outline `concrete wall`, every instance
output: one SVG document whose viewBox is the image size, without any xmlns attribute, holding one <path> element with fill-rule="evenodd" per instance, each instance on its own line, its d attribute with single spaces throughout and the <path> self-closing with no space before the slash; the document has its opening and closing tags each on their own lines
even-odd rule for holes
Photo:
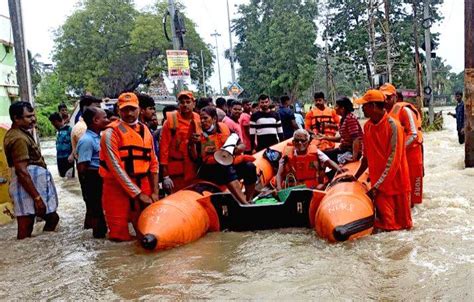
<svg viewBox="0 0 474 302">
<path fill-rule="evenodd" d="M 0 123 L 5 123 L 10 124 L 10 119 L 8 113 L 8 109 L 11 102 L 14 99 L 18 96 L 18 87 L 17 83 L 15 57 L 12 34 L 11 31 L 10 21 L 7 17 L 0 15 Z"/>
</svg>

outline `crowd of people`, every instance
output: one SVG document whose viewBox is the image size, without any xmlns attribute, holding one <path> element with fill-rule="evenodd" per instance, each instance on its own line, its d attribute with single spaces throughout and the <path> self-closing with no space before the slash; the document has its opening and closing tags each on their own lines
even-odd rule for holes
<svg viewBox="0 0 474 302">
<path fill-rule="evenodd" d="M 335 174 L 345 172 L 343 165 L 350 162 L 360 161 L 360 168 L 352 177 L 357 179 L 368 169 L 371 188 L 368 194 L 373 200 L 376 208 L 376 227 L 383 230 L 411 229 L 412 224 L 410 207 L 422 201 L 423 179 L 423 141 L 420 112 L 411 103 L 405 102 L 392 84 L 387 83 L 378 89 L 368 90 L 362 98 L 355 100 L 368 119 L 363 128 L 354 114 L 354 103 L 347 97 L 338 98 L 334 108 L 328 107 L 323 92 L 315 92 L 313 107 L 303 116 L 301 108 L 285 95 L 275 102 L 267 95 L 261 94 L 254 103 L 247 100 L 201 98 L 197 101 L 191 91 L 181 91 L 177 96 L 177 106 L 166 106 L 163 111 L 163 120 L 160 128 L 153 98 L 145 94 L 128 92 L 120 95 L 112 111 L 101 109 L 101 98 L 85 95 L 79 99 L 79 115 L 73 128 L 69 126 L 70 117 L 65 106 L 60 105 L 57 112 L 49 117 L 57 132 L 57 163 L 60 176 L 74 177 L 74 168 L 77 170 L 86 210 L 83 228 L 92 230 L 93 237 L 121 241 L 132 240 L 127 224 L 132 223 L 137 237 L 141 236 L 136 226 L 141 211 L 150 204 L 191 184 L 198 179 L 206 180 L 227 188 L 241 204 L 251 203 L 256 194 L 257 173 L 252 154 L 287 140 L 271 184 L 277 190 L 298 185 L 323 190 Z M 5 137 L 5 150 L 9 165 L 13 170 L 10 192 L 14 202 L 18 225 L 18 240 L 31 236 L 35 215 L 46 219 L 45 232 L 54 230 L 60 218 L 56 212 L 58 200 L 53 180 L 31 131 L 35 125 L 35 113 L 29 102 L 18 101 L 9 107 L 12 126 Z M 224 167 L 215 160 L 214 153 L 221 148 L 233 132 L 239 137 L 233 164 Z"/>
</svg>

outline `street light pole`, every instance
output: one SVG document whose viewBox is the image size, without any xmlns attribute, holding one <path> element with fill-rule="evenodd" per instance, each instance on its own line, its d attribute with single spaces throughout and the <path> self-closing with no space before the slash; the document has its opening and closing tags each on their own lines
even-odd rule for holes
<svg viewBox="0 0 474 302">
<path fill-rule="evenodd" d="M 230 49 L 229 47 L 230 55 L 231 73 L 232 83 L 236 82 L 235 81 L 235 77 L 234 60 L 233 47 L 232 38 L 231 25 L 230 20 L 229 1 L 227 0 L 227 5 L 228 23 L 229 37 Z"/>
<path fill-rule="evenodd" d="M 218 68 L 219 84 L 219 94 L 222 94 L 222 86 L 221 79 L 220 64 L 218 48 L 218 42 L 217 37 L 222 35 L 220 34 L 215 30 L 215 31 L 211 36 L 215 37 L 215 41 L 216 55 Z"/>
</svg>

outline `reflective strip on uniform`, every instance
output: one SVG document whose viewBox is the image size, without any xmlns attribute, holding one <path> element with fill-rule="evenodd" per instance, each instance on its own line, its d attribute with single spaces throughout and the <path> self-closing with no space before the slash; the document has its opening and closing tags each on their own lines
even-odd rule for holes
<svg viewBox="0 0 474 302">
<path fill-rule="evenodd" d="M 122 168 L 119 164 L 119 159 L 115 157 L 115 155 L 111 147 L 112 145 L 112 129 L 108 129 L 105 131 L 106 153 L 110 161 L 111 167 L 108 169 L 113 169 L 119 177 L 118 181 L 126 186 L 129 192 L 133 192 L 135 196 L 141 193 L 140 188 L 134 184 L 130 178 Z"/>
</svg>

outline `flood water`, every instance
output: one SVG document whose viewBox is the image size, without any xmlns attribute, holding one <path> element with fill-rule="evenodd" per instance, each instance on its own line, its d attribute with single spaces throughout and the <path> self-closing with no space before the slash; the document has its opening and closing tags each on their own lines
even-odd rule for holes
<svg viewBox="0 0 474 302">
<path fill-rule="evenodd" d="M 454 118 L 445 115 L 445 130 L 425 135 L 425 177 L 424 202 L 413 209 L 414 228 L 410 231 L 382 233 L 351 242 L 329 244 L 317 238 L 314 231 L 309 229 L 291 229 L 238 233 L 212 233 L 189 245 L 158 253 L 145 252 L 137 243 L 114 243 L 103 240 L 92 239 L 91 231 L 83 231 L 82 226 L 85 209 L 77 180 L 65 180 L 55 177 L 60 199 L 59 214 L 62 219 L 57 233 L 45 233 L 38 231 L 35 237 L 21 241 L 16 241 L 16 223 L 0 227 L 0 300 L 37 300 L 134 299 L 187 300 L 191 299 L 300 300 L 346 300 L 350 299 L 391 300 L 441 300 L 474 301 L 474 169 L 464 169 L 464 146 L 458 145 Z M 42 149 L 50 164 L 49 169 L 57 176 L 52 142 L 45 142 Z"/>
</svg>

